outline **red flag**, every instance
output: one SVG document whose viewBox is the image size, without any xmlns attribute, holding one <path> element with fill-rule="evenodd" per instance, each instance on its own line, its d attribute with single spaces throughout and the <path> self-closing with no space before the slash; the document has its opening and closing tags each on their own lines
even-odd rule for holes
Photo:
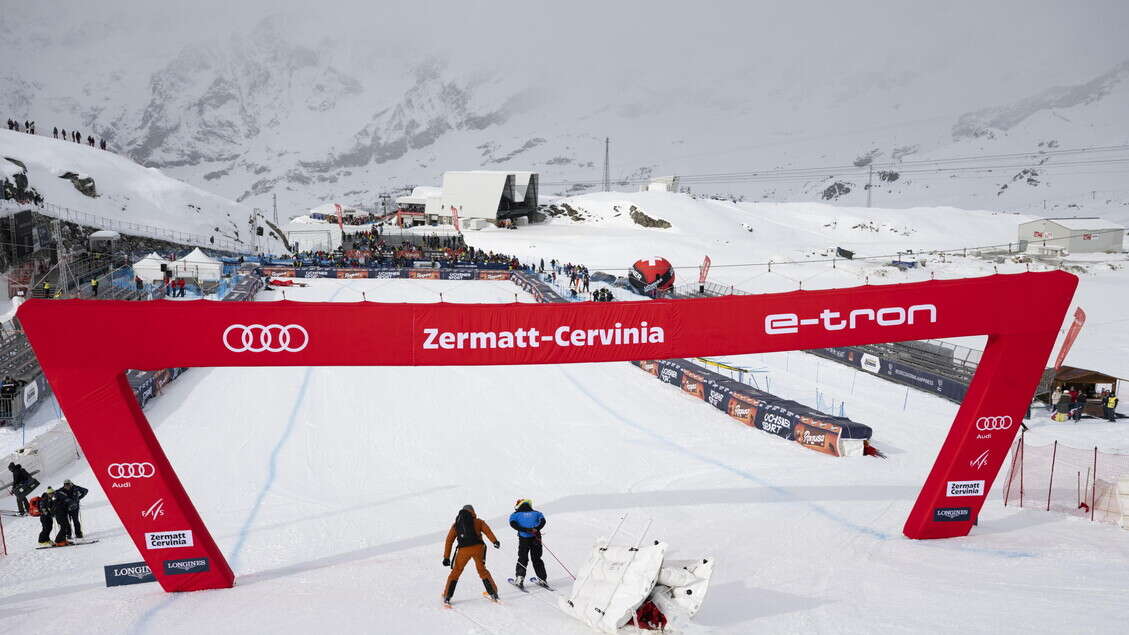
<svg viewBox="0 0 1129 635">
<path fill-rule="evenodd" d="M 1069 351 L 1085 321 L 1086 315 L 1080 307 L 1076 310 L 1073 323 L 1067 333 L 1059 352 L 1055 365 L 1055 371 L 1060 369 Z"/>
<path fill-rule="evenodd" d="M 453 225 L 457 232 L 461 233 L 459 217 L 457 208 L 455 206 L 451 206 L 452 217 Z"/>
<path fill-rule="evenodd" d="M 337 216 L 339 227 L 343 230 L 343 211 L 341 205 L 334 203 L 337 212 Z"/>
<path fill-rule="evenodd" d="M 707 278 L 711 263 L 710 256 L 706 255 L 703 262 L 700 268 L 700 272 L 699 283 L 704 284 Z"/>
</svg>

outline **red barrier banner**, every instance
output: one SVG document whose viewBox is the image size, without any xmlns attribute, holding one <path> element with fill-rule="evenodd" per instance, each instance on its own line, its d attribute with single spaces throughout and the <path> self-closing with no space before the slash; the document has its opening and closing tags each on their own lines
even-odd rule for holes
<svg viewBox="0 0 1129 635">
<path fill-rule="evenodd" d="M 1065 337 L 1057 357 L 1054 368 L 1057 372 L 1062 366 L 1064 361 L 1086 320 L 1086 316 L 1081 307 L 1078 307 L 1075 313 L 1074 320 Z"/>
<path fill-rule="evenodd" d="M 244 303 L 151 301 L 147 302 L 31 299 L 17 313 L 84 455 L 127 532 L 165 590 L 178 591 L 230 587 L 235 577 L 184 489 L 129 386 L 125 371 L 186 367 L 546 364 L 667 359 L 849 346 L 895 341 L 989 335 L 979 368 L 902 531 L 910 538 L 940 538 L 967 535 L 984 501 L 984 494 L 950 498 L 948 482 L 984 480 L 986 494 L 1002 465 L 1048 359 L 1077 284 L 1076 276 L 1057 271 L 828 290 L 642 302 L 539 304 L 457 304 L 252 302 Z M 209 565 L 189 573 L 167 574 L 165 560 L 206 560 Z M 164 515 L 144 513 L 162 500 Z M 1040 297 L 1040 311 L 1027 310 L 1032 297 Z"/>
<path fill-rule="evenodd" d="M 838 446 L 841 429 L 837 426 L 820 421 L 808 419 L 802 423 L 796 425 L 794 431 L 794 441 L 804 447 L 834 456 L 839 456 Z"/>
<path fill-rule="evenodd" d="M 684 370 L 682 374 L 680 387 L 683 391 L 700 399 L 705 399 L 705 391 L 704 387 L 705 377 L 699 374 L 689 370 Z"/>
<path fill-rule="evenodd" d="M 408 271 L 408 278 L 413 279 L 418 279 L 437 280 L 441 279 L 440 271 L 433 269 L 413 269 Z"/>
<path fill-rule="evenodd" d="M 509 280 L 511 277 L 511 272 L 506 270 L 478 270 L 478 280 Z"/>
</svg>

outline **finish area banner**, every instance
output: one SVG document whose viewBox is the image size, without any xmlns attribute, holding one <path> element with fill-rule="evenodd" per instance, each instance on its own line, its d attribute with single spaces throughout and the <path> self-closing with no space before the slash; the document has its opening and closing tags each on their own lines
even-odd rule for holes
<svg viewBox="0 0 1129 635">
<path fill-rule="evenodd" d="M 289 301 L 243 303 L 150 301 L 28 300 L 17 313 L 84 455 L 141 554 L 166 591 L 230 587 L 235 578 L 188 497 L 143 414 L 124 374 L 128 369 L 155 370 L 174 367 L 537 364 L 648 360 L 836 347 L 885 342 L 988 334 L 989 340 L 977 373 L 903 532 L 911 538 L 940 538 L 967 534 L 1000 467 L 1040 377 L 1078 282 L 1074 275 L 1059 271 L 831 290 L 645 302 L 466 304 L 305 303 Z M 985 481 L 982 493 L 949 500 L 949 481 Z M 1040 311 L 1026 310 L 1031 297 L 1040 297 Z M 159 500 L 162 514 L 145 514 Z"/>
</svg>

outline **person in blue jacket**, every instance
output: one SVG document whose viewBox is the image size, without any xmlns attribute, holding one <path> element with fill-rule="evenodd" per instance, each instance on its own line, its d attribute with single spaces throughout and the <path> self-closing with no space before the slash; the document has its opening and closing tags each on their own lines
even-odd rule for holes
<svg viewBox="0 0 1129 635">
<path fill-rule="evenodd" d="M 515 572 L 515 582 L 519 587 L 524 588 L 524 580 L 526 576 L 528 560 L 532 559 L 533 568 L 542 586 L 546 585 L 546 574 L 542 554 L 543 550 L 542 545 L 540 531 L 546 524 L 546 519 L 541 512 L 534 510 L 530 499 L 520 499 L 515 502 L 515 511 L 509 518 L 510 526 L 518 532 L 519 541 L 518 552 L 518 559 Z"/>
</svg>

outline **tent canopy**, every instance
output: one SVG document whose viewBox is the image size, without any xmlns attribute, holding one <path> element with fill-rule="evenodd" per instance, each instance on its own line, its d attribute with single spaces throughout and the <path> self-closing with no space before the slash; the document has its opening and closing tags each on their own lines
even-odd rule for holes
<svg viewBox="0 0 1129 635">
<path fill-rule="evenodd" d="M 1072 367 L 1068 366 L 1062 366 L 1055 375 L 1054 380 L 1055 385 L 1070 384 L 1115 384 L 1120 378 L 1097 371 Z"/>
<path fill-rule="evenodd" d="M 220 260 L 211 257 L 204 253 L 201 249 L 197 247 L 183 257 L 177 260 L 178 263 L 207 264 L 222 264 Z"/>
</svg>

